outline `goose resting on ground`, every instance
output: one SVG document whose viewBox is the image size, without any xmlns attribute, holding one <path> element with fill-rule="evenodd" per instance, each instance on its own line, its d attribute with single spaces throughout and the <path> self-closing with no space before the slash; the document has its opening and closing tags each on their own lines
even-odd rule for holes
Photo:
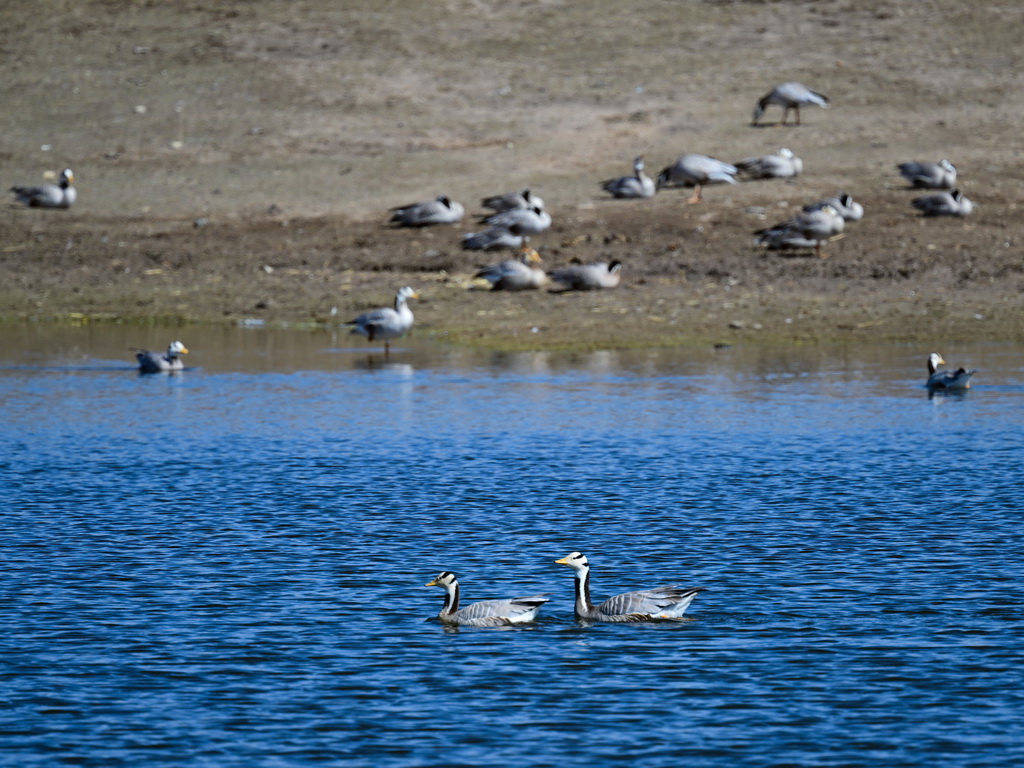
<svg viewBox="0 0 1024 768">
<path fill-rule="evenodd" d="M 944 189 L 954 189 L 958 171 L 948 159 L 943 159 L 938 162 L 911 162 L 903 163 L 898 166 L 901 176 L 907 180 L 913 188 Z"/>
<path fill-rule="evenodd" d="M 845 228 L 845 221 L 831 205 L 826 205 L 811 211 L 804 211 L 795 217 L 772 227 L 756 231 L 757 243 L 765 246 L 771 250 L 814 248 L 817 256 L 822 257 L 821 247 L 823 243 L 839 236 Z"/>
<path fill-rule="evenodd" d="M 798 176 L 803 170 L 802 160 L 794 155 L 789 148 L 781 148 L 777 154 L 745 158 L 735 164 L 739 172 L 754 179 L 788 178 Z"/>
<path fill-rule="evenodd" d="M 172 341 L 164 354 L 143 349 L 136 350 L 136 358 L 141 373 L 155 373 L 173 371 L 178 371 L 184 369 L 184 363 L 178 355 L 188 354 L 188 349 L 179 341 Z"/>
<path fill-rule="evenodd" d="M 619 284 L 622 264 L 617 259 L 607 263 L 579 264 L 553 271 L 550 276 L 552 280 L 562 285 L 566 291 L 584 291 L 616 288 Z"/>
<path fill-rule="evenodd" d="M 538 206 L 524 209 L 514 209 L 485 216 L 482 220 L 489 225 L 503 227 L 517 235 L 537 235 L 551 227 L 552 220 L 550 214 Z"/>
<path fill-rule="evenodd" d="M 459 609 L 460 587 L 455 574 L 445 571 L 424 585 L 428 587 L 437 586 L 446 590 L 444 605 L 438 615 L 441 621 L 446 624 L 481 627 L 491 627 L 527 623 L 534 620 L 541 606 L 550 599 L 544 594 L 508 599 L 500 599 L 477 602 Z"/>
<path fill-rule="evenodd" d="M 962 367 L 954 371 L 944 370 L 939 370 L 939 366 L 946 363 L 939 353 L 930 353 L 928 360 L 928 367 L 929 377 L 927 383 L 929 390 L 943 389 L 948 390 L 958 390 L 969 389 L 971 379 L 976 372 L 975 369 L 968 370 Z"/>
<path fill-rule="evenodd" d="M 411 329 L 414 319 L 413 314 L 406 303 L 409 298 L 419 298 L 419 294 L 408 286 L 402 288 L 397 292 L 394 303 L 394 308 L 379 308 L 361 315 L 343 324 L 353 326 L 352 332 L 367 336 L 368 341 L 384 340 L 386 356 L 389 352 L 389 344 L 390 340 L 403 336 Z"/>
<path fill-rule="evenodd" d="M 537 289 L 543 286 L 547 280 L 545 272 L 538 266 L 541 262 L 541 258 L 535 249 L 524 246 L 516 259 L 508 259 L 480 270 L 473 277 L 487 280 L 491 285 L 492 290 L 518 291 L 522 290 Z"/>
<path fill-rule="evenodd" d="M 855 221 L 859 221 L 863 218 L 864 212 L 863 206 L 855 201 L 849 194 L 842 193 L 835 196 L 803 207 L 804 212 L 810 212 L 822 209 L 826 206 L 830 206 L 835 209 L 840 216 L 847 222 Z"/>
<path fill-rule="evenodd" d="M 625 623 L 665 620 L 679 620 L 696 595 L 705 589 L 701 587 L 681 589 L 672 585 L 654 589 L 629 592 L 614 596 L 597 605 L 592 604 L 590 588 L 590 567 L 587 558 L 579 552 L 574 552 L 554 562 L 571 567 L 575 573 L 575 614 L 578 619 L 590 621 Z"/>
<path fill-rule="evenodd" d="M 390 209 L 393 213 L 390 222 L 399 226 L 414 227 L 420 227 L 441 224 L 457 223 L 463 218 L 464 208 L 460 203 L 453 201 L 445 195 L 440 195 L 436 199 L 398 207 Z"/>
<path fill-rule="evenodd" d="M 602 189 L 611 194 L 615 198 L 622 199 L 651 198 L 656 194 L 656 186 L 654 181 L 644 173 L 645 163 L 643 155 L 634 159 L 634 175 L 610 179 L 601 183 Z"/>
<path fill-rule="evenodd" d="M 922 212 L 923 216 L 958 216 L 963 217 L 969 215 L 973 210 L 973 203 L 968 199 L 956 188 L 949 192 L 941 192 L 916 198 L 912 202 L 913 206 Z"/>
<path fill-rule="evenodd" d="M 488 197 L 481 200 L 481 205 L 498 213 L 510 210 L 523 209 L 535 207 L 544 208 L 544 201 L 533 193 L 527 187 L 517 191 Z"/>
<path fill-rule="evenodd" d="M 696 203 L 702 201 L 702 186 L 717 183 L 737 184 L 735 177 L 739 170 L 734 166 L 710 157 L 698 154 L 685 154 L 678 159 L 675 164 L 664 169 L 659 175 L 657 181 L 657 188 L 673 185 L 694 186 L 694 192 L 687 202 Z"/>
<path fill-rule="evenodd" d="M 18 201 L 30 207 L 37 207 L 61 209 L 68 209 L 74 202 L 77 195 L 75 188 L 73 187 L 74 177 L 72 170 L 68 168 L 61 173 L 58 184 L 47 184 L 29 187 L 15 186 L 11 189 Z"/>
<path fill-rule="evenodd" d="M 827 97 L 811 90 L 802 84 L 795 82 L 787 82 L 777 86 L 758 101 L 753 113 L 753 120 L 752 125 L 757 126 L 759 120 L 764 113 L 767 106 L 772 105 L 781 106 L 783 110 L 782 118 L 776 125 L 785 125 L 790 111 L 794 110 L 796 114 L 796 124 L 800 126 L 800 105 L 814 105 L 826 108 L 830 105 Z"/>
<path fill-rule="evenodd" d="M 462 248 L 468 250 L 485 250 L 516 249 L 525 245 L 529 238 L 525 235 L 515 233 L 507 227 L 499 225 L 495 225 L 478 232 L 467 232 L 462 235 Z"/>
</svg>

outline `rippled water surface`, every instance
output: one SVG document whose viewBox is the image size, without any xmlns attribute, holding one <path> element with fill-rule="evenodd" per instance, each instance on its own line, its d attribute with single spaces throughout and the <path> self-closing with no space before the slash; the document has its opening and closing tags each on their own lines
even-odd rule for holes
<svg viewBox="0 0 1024 768">
<path fill-rule="evenodd" d="M 263 330 L 46 329 L 13 327 L 0 341 L 0 480 L 3 490 L 0 764 L 22 766 L 795 766 L 1015 766 L 1024 764 L 1024 589 L 1021 579 L 1024 357 L 1020 347 L 991 345 L 939 350 L 952 362 L 981 368 L 969 395 L 929 398 L 923 387 L 926 347 L 681 350 L 623 353 L 498 355 L 403 344 L 386 361 L 346 336 Z M 679 624 L 579 626 L 572 617 L 572 572 L 552 561 L 578 548 L 592 560 L 595 597 L 672 582 L 707 588 Z M 464 601 L 549 592 L 552 598 L 535 625 L 508 629 L 446 629 L 435 620 L 443 593 L 422 585 L 445 568 L 460 574 Z M 178 375 L 137 376 L 127 346 L 161 346 L 185 334 L 191 368 Z"/>
</svg>

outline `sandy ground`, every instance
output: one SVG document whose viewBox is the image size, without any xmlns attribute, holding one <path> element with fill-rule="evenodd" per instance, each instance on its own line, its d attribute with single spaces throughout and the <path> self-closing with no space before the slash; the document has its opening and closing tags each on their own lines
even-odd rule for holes
<svg viewBox="0 0 1024 768">
<path fill-rule="evenodd" d="M 693 342 L 894 339 L 940 348 L 945 341 L 1024 339 L 1024 264 L 1020 218 L 1024 181 L 1018 129 L 1024 116 L 1024 76 L 1019 45 L 1024 6 L 918 2 L 515 2 L 226 2 L 206 9 L 149 2 L 78 1 L 4 9 L 0 128 L 0 183 L 39 184 L 45 172 L 73 167 L 80 199 L 70 211 L 30 210 L 6 203 L 0 221 L 0 318 L 18 320 L 334 323 L 390 300 L 405 283 L 420 290 L 415 332 L 455 342 L 510 347 L 621 347 Z M 555 224 L 533 241 L 549 269 L 579 261 L 619 259 L 624 265 L 621 287 L 589 294 L 487 293 L 469 280 L 475 268 L 502 257 L 461 250 L 460 234 L 475 230 L 481 197 L 528 186 L 545 199 Z M 784 147 L 804 158 L 804 174 L 792 181 L 756 181 L 706 188 L 703 204 L 686 205 L 689 190 L 665 190 L 645 201 L 611 201 L 597 183 L 630 172 L 633 156 L 643 153 L 653 174 L 687 151 L 732 161 Z M 864 204 L 867 216 L 826 248 L 827 259 L 765 251 L 754 245 L 753 231 L 795 214 L 802 205 L 844 190 Z M 978 207 L 965 219 L 922 219 L 909 203 L 916 195 L 895 172 L 898 162 L 945 158 L 957 164 L 960 188 Z M 831 109 L 805 109 L 801 126 L 791 126 L 750 126 L 752 105 L 774 84 L 796 79 L 831 97 Z M 458 225 L 411 231 L 387 227 L 388 208 L 444 193 L 464 203 L 468 216 Z"/>
</svg>

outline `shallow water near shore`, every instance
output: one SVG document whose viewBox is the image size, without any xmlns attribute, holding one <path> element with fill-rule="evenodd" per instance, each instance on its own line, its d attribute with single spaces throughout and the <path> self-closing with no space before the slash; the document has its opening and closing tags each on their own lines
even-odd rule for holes
<svg viewBox="0 0 1024 768">
<path fill-rule="evenodd" d="M 0 336 L 4 594 L 2 764 L 112 766 L 745 765 L 1013 766 L 1024 760 L 1019 720 L 1024 703 L 1021 477 L 1024 375 L 1020 345 L 735 347 L 580 353 L 495 353 L 406 340 L 388 356 L 345 333 L 193 326 L 184 329 L 11 325 Z M 579 626 L 572 617 L 572 572 L 552 562 L 574 549 L 591 558 L 595 598 L 667 583 L 705 587 L 680 624 Z M 463 601 L 549 592 L 551 599 L 532 626 L 492 630 L 443 628 L 435 619 L 443 594 L 422 586 L 442 569 L 461 576 Z M 923 387 L 925 357 L 932 351 L 980 371 L 970 393 L 930 397 Z M 192 351 L 181 374 L 139 376 L 128 346 L 159 348 L 180 337 Z"/>
</svg>

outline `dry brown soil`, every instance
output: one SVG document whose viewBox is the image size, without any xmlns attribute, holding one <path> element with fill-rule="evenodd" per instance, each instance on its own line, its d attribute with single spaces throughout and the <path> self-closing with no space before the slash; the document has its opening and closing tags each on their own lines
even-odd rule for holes
<svg viewBox="0 0 1024 768">
<path fill-rule="evenodd" d="M 456 342 L 511 347 L 598 347 L 734 341 L 901 339 L 939 348 L 948 340 L 1024 339 L 1021 203 L 1024 198 L 1024 160 L 1019 139 L 1024 113 L 1024 4 L 963 4 L 950 0 L 785 2 L 497 0 L 176 3 L 72 0 L 5 7 L 0 45 L 0 180 L 5 186 L 41 182 L 44 172 L 73 167 L 80 199 L 71 211 L 28 210 L 8 203 L 0 220 L 0 318 L 40 320 L 333 323 L 390 300 L 403 283 L 419 289 L 416 332 Z M 555 225 L 534 242 L 549 269 L 575 260 L 620 259 L 625 265 L 622 287 L 602 294 L 493 293 L 473 288 L 473 268 L 498 257 L 461 250 L 460 234 L 478 227 L 470 214 L 460 226 L 400 231 L 386 226 L 389 207 L 446 193 L 477 214 L 479 198 L 528 185 L 546 200 Z M 653 173 L 688 151 L 733 161 L 784 146 L 802 156 L 806 169 L 799 179 L 710 187 L 700 205 L 685 205 L 688 190 L 664 190 L 647 202 L 609 200 L 597 182 L 630 171 L 633 156 L 643 153 Z M 753 244 L 753 231 L 794 214 L 802 204 L 846 190 L 866 206 L 866 218 L 826 248 L 827 259 L 765 252 Z M 966 219 L 926 220 L 917 215 L 896 163 L 944 157 L 958 165 L 961 189 L 979 207 Z M 751 107 L 773 84 L 796 79 L 830 96 L 832 109 L 804 109 L 802 126 L 750 126 Z"/>
</svg>

